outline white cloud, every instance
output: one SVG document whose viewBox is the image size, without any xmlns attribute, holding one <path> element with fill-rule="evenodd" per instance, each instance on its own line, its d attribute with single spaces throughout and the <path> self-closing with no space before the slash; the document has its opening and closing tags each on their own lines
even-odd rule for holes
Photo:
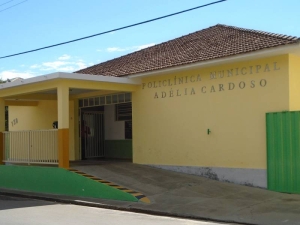
<svg viewBox="0 0 300 225">
<path fill-rule="evenodd" d="M 150 47 L 155 45 L 155 43 L 150 43 L 148 44 L 137 46 L 136 45 L 137 51 L 140 50 Z"/>
<path fill-rule="evenodd" d="M 39 70 L 45 70 L 43 71 L 52 70 L 59 70 L 60 68 L 60 67 L 70 64 L 70 62 L 62 61 L 55 61 L 51 62 L 46 62 L 42 63 L 39 67 L 36 67 L 41 69 Z"/>
<path fill-rule="evenodd" d="M 80 70 L 86 68 L 87 66 L 84 62 L 80 61 L 76 63 L 76 64 L 78 68 L 76 69 Z"/>
<path fill-rule="evenodd" d="M 72 66 L 67 66 L 65 67 L 61 67 L 60 66 L 59 71 L 64 72 L 72 72 L 76 70 L 76 68 Z"/>
<path fill-rule="evenodd" d="M 123 48 L 117 47 L 110 47 L 105 50 L 108 52 L 115 52 L 130 51 L 138 51 L 142 49 L 150 47 L 155 45 L 155 43 L 150 43 L 148 44 L 136 46 L 127 47 Z M 102 50 L 98 50 L 96 51 L 100 51 Z"/>
<path fill-rule="evenodd" d="M 29 67 L 32 69 L 35 69 L 40 68 L 40 65 L 36 64 L 33 65 Z"/>
<path fill-rule="evenodd" d="M 64 55 L 60 57 L 59 56 L 58 60 L 46 62 L 44 62 L 40 64 L 35 64 L 31 66 L 30 65 L 30 69 L 34 69 L 43 72 L 47 71 L 48 73 L 53 72 L 73 72 L 87 67 L 87 65 L 84 61 L 80 59 L 74 60 L 66 60 L 71 58 L 72 57 L 68 55 Z"/>
<path fill-rule="evenodd" d="M 105 50 L 108 52 L 116 52 L 127 51 L 130 49 L 128 48 L 124 48 L 114 47 L 110 47 Z"/>
<path fill-rule="evenodd" d="M 69 55 L 65 54 L 61 56 L 57 59 L 60 60 L 67 60 L 71 58 L 71 56 Z"/>
<path fill-rule="evenodd" d="M 86 63 L 84 60 L 72 57 L 69 55 L 65 54 L 57 58 L 57 60 L 45 62 L 37 63 L 30 66 L 25 66 L 24 64 L 20 65 L 19 70 L 13 69 L 8 69 L 0 68 L 0 78 L 3 80 L 11 79 L 16 77 L 20 77 L 24 79 L 56 72 L 72 72 L 83 69 L 91 65 L 91 63 Z"/>
<path fill-rule="evenodd" d="M 13 78 L 20 77 L 24 79 L 30 78 L 36 76 L 36 74 L 30 71 L 31 72 L 19 72 L 15 70 L 6 70 L 8 71 L 4 71 L 0 72 L 0 78 L 3 80 L 11 79 Z"/>
</svg>

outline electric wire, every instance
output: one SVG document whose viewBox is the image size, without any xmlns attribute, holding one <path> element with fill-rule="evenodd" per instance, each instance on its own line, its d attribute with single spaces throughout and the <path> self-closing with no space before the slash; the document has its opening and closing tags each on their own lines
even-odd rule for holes
<svg viewBox="0 0 300 225">
<path fill-rule="evenodd" d="M 0 4 L 0 6 L 4 5 L 10 2 L 14 1 L 15 0 L 11 0 L 9 1 L 8 1 L 4 3 Z"/>
<path fill-rule="evenodd" d="M 216 4 L 227 1 L 228 0 L 221 0 L 217 1 L 202 5 L 188 9 L 174 13 L 159 17 L 153 19 L 147 20 L 137 23 L 110 30 L 95 34 L 88 36 L 83 37 L 64 42 L 43 47 L 31 50 L 18 53 L 4 56 L 0 57 L 0 59 L 2 59 L 20 55 L 25 54 L 50 48 L 75 42 L 101 35 L 129 28 L 140 25 L 145 24 L 151 22 L 180 14 L 197 9 L 205 7 Z"/>
<path fill-rule="evenodd" d="M 25 2 L 29 0 L 25 0 L 9 7 L 2 10 L 0 10 L 0 13 L 11 8 L 12 8 Z"/>
</svg>

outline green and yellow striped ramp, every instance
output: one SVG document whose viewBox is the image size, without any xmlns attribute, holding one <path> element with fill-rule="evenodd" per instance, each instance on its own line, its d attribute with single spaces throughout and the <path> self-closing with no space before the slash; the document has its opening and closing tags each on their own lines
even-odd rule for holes
<svg viewBox="0 0 300 225">
<path fill-rule="evenodd" d="M 101 183 L 117 189 L 130 194 L 136 198 L 141 202 L 147 203 L 151 203 L 150 202 L 149 198 L 148 198 L 143 194 L 139 192 L 135 191 L 111 182 L 109 181 L 104 180 L 100 178 L 96 177 L 93 176 L 77 170 L 75 169 L 70 168 L 68 170 L 77 174 Z"/>
</svg>

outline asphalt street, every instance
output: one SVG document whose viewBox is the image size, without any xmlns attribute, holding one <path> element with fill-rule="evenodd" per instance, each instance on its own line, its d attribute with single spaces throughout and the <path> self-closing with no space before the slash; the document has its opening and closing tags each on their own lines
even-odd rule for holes
<svg viewBox="0 0 300 225">
<path fill-rule="evenodd" d="M 0 195 L 0 224 L 11 225 L 41 225 L 39 224 L 48 225 L 65 225 L 69 224 L 76 225 L 90 224 L 117 225 L 132 225 L 139 224 L 148 225 L 152 224 L 169 225 L 173 224 L 180 225 L 219 225 L 222 223 L 217 223 L 191 220 L 157 216 L 135 213 L 97 208 L 90 207 L 56 203 L 52 202 L 31 199 L 12 197 L 4 196 Z"/>
</svg>

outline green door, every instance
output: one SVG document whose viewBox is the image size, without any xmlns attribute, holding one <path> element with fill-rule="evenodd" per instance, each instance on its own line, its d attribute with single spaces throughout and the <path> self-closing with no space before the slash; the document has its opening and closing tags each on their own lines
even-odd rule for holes
<svg viewBox="0 0 300 225">
<path fill-rule="evenodd" d="M 268 188 L 270 190 L 281 192 L 292 193 L 300 193 L 300 112 L 299 111 L 295 112 L 290 112 L 266 113 L 267 139 L 267 166 Z"/>
</svg>

